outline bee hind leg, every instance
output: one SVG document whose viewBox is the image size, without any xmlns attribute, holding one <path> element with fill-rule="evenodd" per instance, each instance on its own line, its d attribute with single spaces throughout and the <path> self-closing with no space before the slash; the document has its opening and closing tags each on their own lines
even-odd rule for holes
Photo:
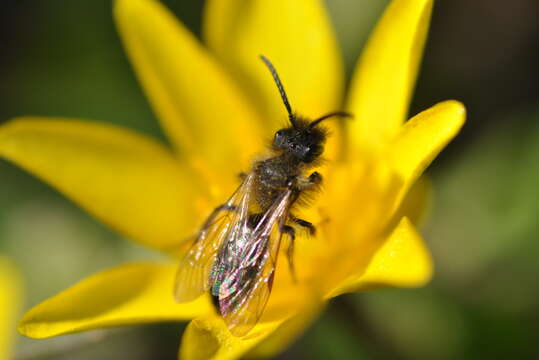
<svg viewBox="0 0 539 360">
<path fill-rule="evenodd" d="M 281 232 L 288 235 L 289 239 L 289 245 L 287 251 L 287 255 L 289 266 L 291 276 L 294 282 L 297 282 L 296 274 L 295 269 L 293 258 L 294 249 L 295 237 L 295 229 L 292 227 L 288 225 L 283 225 L 281 228 Z"/>
<path fill-rule="evenodd" d="M 290 218 L 293 222 L 302 227 L 307 229 L 308 230 L 310 235 L 313 236 L 317 235 L 316 234 L 316 227 L 310 222 L 296 217 L 290 214 Z"/>
</svg>

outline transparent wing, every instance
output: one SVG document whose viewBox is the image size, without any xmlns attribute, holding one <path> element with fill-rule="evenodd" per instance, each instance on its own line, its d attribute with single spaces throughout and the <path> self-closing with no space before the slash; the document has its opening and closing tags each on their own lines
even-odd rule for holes
<svg viewBox="0 0 539 360">
<path fill-rule="evenodd" d="M 286 191 L 280 196 L 266 213 L 262 215 L 255 225 L 251 227 L 248 239 L 243 241 L 248 245 L 241 247 L 241 255 L 237 257 L 238 261 L 226 269 L 219 290 L 219 305 L 220 311 L 231 333 L 236 336 L 242 336 L 246 334 L 254 327 L 261 317 L 270 295 L 282 236 L 280 229 L 287 218 L 291 195 L 291 191 Z"/>
<path fill-rule="evenodd" d="M 192 244 L 180 261 L 175 282 L 175 297 L 178 302 L 185 302 L 193 300 L 209 290 L 211 285 L 210 275 L 217 253 L 226 239 L 231 237 L 233 232 L 238 228 L 245 227 L 248 219 L 248 210 L 253 179 L 253 175 L 249 174 L 227 202 L 214 211 L 206 220 L 194 239 Z"/>
</svg>

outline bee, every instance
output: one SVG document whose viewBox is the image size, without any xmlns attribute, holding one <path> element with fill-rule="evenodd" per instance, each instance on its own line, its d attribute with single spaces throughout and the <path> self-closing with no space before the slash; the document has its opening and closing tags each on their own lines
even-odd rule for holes
<svg viewBox="0 0 539 360">
<path fill-rule="evenodd" d="M 294 274 L 293 255 L 296 227 L 306 228 L 313 236 L 316 230 L 312 223 L 295 216 L 293 212 L 296 205 L 306 204 L 306 200 L 320 189 L 323 177 L 316 171 L 306 176 L 306 172 L 319 164 L 328 133 L 327 129 L 320 125 L 322 121 L 335 116 L 348 117 L 352 115 L 341 111 L 332 112 L 312 121 L 293 113 L 283 86 L 275 68 L 265 56 L 260 57 L 269 69 L 288 114 L 289 126 L 275 132 L 270 148 L 271 156 L 254 162 L 249 172 L 241 175 L 241 184 L 227 201 L 213 210 L 203 224 L 180 262 L 175 281 L 175 297 L 178 302 L 190 301 L 209 291 L 216 308 L 234 336 L 245 336 L 259 321 L 270 296 L 282 237 L 286 234 L 289 239 L 287 256 L 292 275 Z"/>
</svg>

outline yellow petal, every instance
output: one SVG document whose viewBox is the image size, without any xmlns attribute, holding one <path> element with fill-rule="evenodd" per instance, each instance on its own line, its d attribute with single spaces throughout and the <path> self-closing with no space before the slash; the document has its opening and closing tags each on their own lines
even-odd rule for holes
<svg viewBox="0 0 539 360">
<path fill-rule="evenodd" d="M 13 338 L 15 331 L 14 327 L 15 323 L 15 319 L 18 313 L 21 302 L 21 295 L 22 291 L 20 283 L 20 277 L 13 264 L 6 258 L 0 255 L 0 359 L 9 359 L 14 339 Z"/>
<path fill-rule="evenodd" d="M 172 265 L 151 264 L 147 263 L 123 265 L 94 275 L 82 281 L 71 288 L 47 300 L 28 311 L 22 319 L 18 329 L 21 334 L 34 338 L 45 338 L 58 335 L 106 327 L 162 321 L 181 320 L 189 319 L 212 311 L 210 302 L 207 298 L 203 297 L 193 302 L 181 304 L 176 303 L 173 298 L 172 291 L 176 267 Z"/>
<path fill-rule="evenodd" d="M 195 319 L 188 326 L 183 336 L 179 359 L 184 360 L 219 360 L 236 359 L 245 355 L 249 357 L 264 358 L 275 356 L 280 352 L 302 332 L 306 327 L 310 325 L 320 311 L 320 305 L 309 304 L 291 317 L 278 319 L 271 321 L 262 321 L 258 324 L 244 337 L 235 337 L 229 332 L 222 318 L 215 315 Z"/>
<path fill-rule="evenodd" d="M 395 138 L 387 147 L 387 154 L 388 160 L 393 168 L 404 179 L 404 184 L 401 196 L 405 193 L 437 155 L 460 130 L 464 123 L 465 119 L 465 109 L 463 105 L 456 101 L 445 101 L 434 106 L 429 109 L 422 112 L 411 119 L 403 126 Z"/>
<path fill-rule="evenodd" d="M 367 44 L 357 65 L 352 81 L 350 97 L 348 101 L 348 110 L 355 115 L 354 121 L 349 123 L 350 144 L 354 149 L 369 150 L 377 150 L 389 141 L 396 133 L 407 115 L 410 99 L 414 86 L 428 28 L 432 7 L 432 0 L 393 0 L 376 27 Z"/>
<path fill-rule="evenodd" d="M 127 130 L 114 126 L 72 119 L 19 118 L 0 127 L 0 156 L 20 166 L 49 183 L 99 219 L 136 241 L 151 247 L 165 249 L 176 245 L 189 236 L 200 221 L 198 212 L 194 211 L 194 201 L 202 194 L 194 177 L 187 167 L 177 162 L 167 149 L 150 139 Z"/>
<path fill-rule="evenodd" d="M 422 240 L 421 236 L 407 218 L 403 218 L 398 225 L 375 253 L 367 267 L 358 271 L 340 284 L 327 295 L 333 297 L 348 292 L 363 291 L 385 286 L 406 287 L 414 287 L 423 286 L 431 279 L 433 270 L 432 260 L 429 252 Z"/>
<path fill-rule="evenodd" d="M 399 208 L 394 216 L 397 220 L 406 217 L 416 226 L 421 227 L 429 213 L 431 203 L 432 191 L 432 184 L 429 178 L 425 175 L 423 175 L 414 183 L 402 201 Z"/>
<path fill-rule="evenodd" d="M 242 338 L 233 336 L 228 330 L 223 320 L 220 316 L 215 315 L 194 319 L 188 326 L 183 335 L 179 358 L 183 360 L 207 360 L 205 359 L 220 360 L 235 359 L 239 358 L 258 344 L 275 330 L 282 321 L 276 321 L 268 323 L 260 323 L 256 325 L 246 337 Z"/>
<path fill-rule="evenodd" d="M 310 309 L 308 308 L 303 309 L 302 312 L 296 315 L 284 322 L 275 330 L 250 351 L 247 353 L 246 358 L 250 358 L 263 359 L 272 358 L 276 356 L 285 349 L 297 338 L 304 332 L 306 328 L 310 326 L 319 314 L 321 310 L 320 307 L 314 307 Z"/>
<path fill-rule="evenodd" d="M 158 1 L 150 0 L 116 0 L 115 15 L 119 31 L 131 61 L 140 80 L 166 132 L 179 149 L 195 163 L 208 163 L 211 168 L 226 169 L 233 177 L 246 164 L 254 152 L 261 149 L 256 125 L 260 122 L 233 82 L 220 66 L 207 52 L 190 32 Z M 248 134 L 251 136 L 242 136 L 240 141 L 238 134 Z"/>
<path fill-rule="evenodd" d="M 335 287 L 360 269 L 365 269 L 382 243 L 384 233 L 391 224 L 395 199 L 402 187 L 402 182 L 392 169 L 381 161 L 369 163 L 364 162 L 333 167 L 322 195 L 323 207 L 321 207 L 322 219 L 327 219 L 320 223 L 319 229 L 322 239 L 326 239 L 326 250 L 320 252 L 326 255 L 314 266 L 318 271 L 318 276 L 324 284 L 323 294 L 331 292 Z M 324 271 L 320 273 L 320 269 L 331 268 L 331 271 Z"/>
<path fill-rule="evenodd" d="M 402 182 L 392 169 L 382 162 L 373 162 L 366 159 L 363 163 L 349 164 L 336 164 L 327 175 L 324 191 L 320 195 L 320 230 L 329 243 L 330 251 L 340 252 L 339 256 L 346 256 L 354 264 L 358 256 L 349 256 L 349 251 L 356 251 L 358 247 L 362 248 L 385 229 L 390 218 L 389 210 L 402 186 Z"/>
<path fill-rule="evenodd" d="M 312 284 L 299 273 L 300 281 L 294 282 L 289 275 L 287 260 L 282 251 L 278 262 L 271 295 L 258 324 L 243 337 L 232 336 L 221 316 L 210 315 L 196 319 L 189 324 L 183 336 L 180 352 L 180 358 L 188 360 L 195 359 L 217 359 L 221 360 L 238 358 L 249 352 L 253 355 L 265 355 L 276 354 L 295 338 L 314 318 L 321 310 L 321 297 L 317 289 L 311 286 Z M 301 254 L 297 248 L 296 257 Z"/>
<path fill-rule="evenodd" d="M 212 0 L 207 3 L 205 14 L 204 34 L 209 47 L 241 78 L 251 94 L 260 95 L 257 99 L 263 112 L 267 116 L 264 120 L 271 130 L 286 123 L 286 112 L 272 78 L 268 71 L 259 59 L 259 55 L 265 55 L 273 62 L 281 78 L 292 106 L 300 114 L 311 117 L 318 117 L 330 111 L 337 110 L 342 101 L 343 73 L 340 55 L 332 28 L 322 1 L 318 0 L 262 0 L 252 1 L 230 0 Z"/>
<path fill-rule="evenodd" d="M 203 38 L 208 48 L 214 52 L 216 56 L 222 59 L 227 59 L 230 55 L 231 50 L 230 46 L 236 41 L 233 38 L 236 34 L 238 23 L 243 17 L 243 13 L 250 5 L 238 0 L 206 0 L 204 8 L 202 28 Z"/>
</svg>

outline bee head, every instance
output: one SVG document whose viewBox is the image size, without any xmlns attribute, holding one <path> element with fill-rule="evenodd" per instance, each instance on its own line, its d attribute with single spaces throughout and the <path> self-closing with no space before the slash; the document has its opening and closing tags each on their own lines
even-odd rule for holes
<svg viewBox="0 0 539 360">
<path fill-rule="evenodd" d="M 276 84 L 288 114 L 289 119 L 291 126 L 280 130 L 276 132 L 272 144 L 272 148 L 277 151 L 288 152 L 301 161 L 307 163 L 311 162 L 318 158 L 322 153 L 324 149 L 324 144 L 327 136 L 327 132 L 324 128 L 317 125 L 324 120 L 334 116 L 351 117 L 349 113 L 338 111 L 330 113 L 310 122 L 295 116 L 290 105 L 284 88 L 275 68 L 269 60 L 265 57 L 261 56 L 262 60 L 268 68 Z"/>
<path fill-rule="evenodd" d="M 327 132 L 325 128 L 319 127 L 310 127 L 307 121 L 296 119 L 296 125 L 281 129 L 276 132 L 273 139 L 272 148 L 277 151 L 287 152 L 302 162 L 309 163 L 315 160 L 323 153 Z"/>
</svg>

